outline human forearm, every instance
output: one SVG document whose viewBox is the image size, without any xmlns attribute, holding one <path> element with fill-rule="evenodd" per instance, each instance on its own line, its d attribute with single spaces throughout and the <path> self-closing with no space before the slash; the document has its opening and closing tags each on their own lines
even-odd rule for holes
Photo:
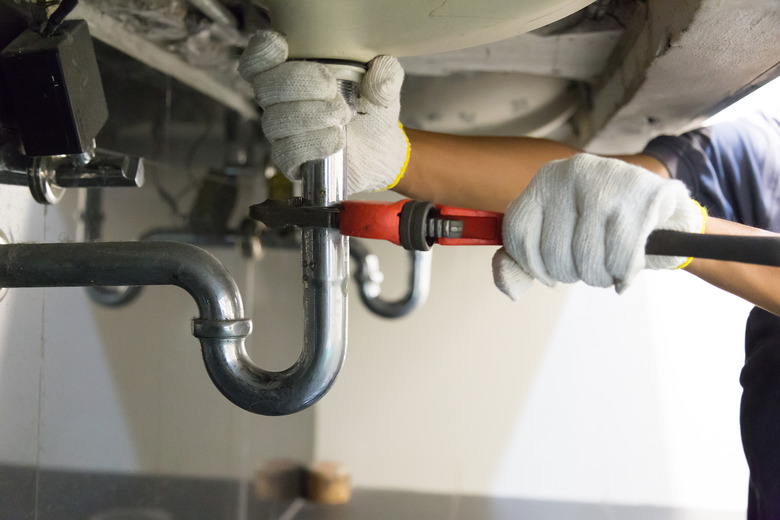
<svg viewBox="0 0 780 520">
<path fill-rule="evenodd" d="M 531 179 L 543 165 L 550 161 L 570 157 L 580 151 L 563 144 L 548 140 L 520 137 L 483 137 L 457 136 L 412 130 L 408 130 L 409 139 L 412 144 L 412 154 L 406 174 L 395 190 L 409 197 L 449 205 L 504 212 L 509 203 L 524 191 Z M 685 269 L 710 283 L 780 315 L 780 268 L 701 259 L 696 259 Z M 766 236 L 768 232 L 711 217 L 708 221 L 706 233 L 720 234 Z M 654 158 L 642 154 L 618 157 L 624 161 L 642 167 L 666 178 L 670 177 L 665 167 Z"/>
<path fill-rule="evenodd" d="M 773 267 L 705 259 L 695 259 L 686 267 L 687 271 L 720 288 L 738 296 L 776 315 L 780 315 L 780 267 Z M 780 240 L 780 235 L 759 229 L 720 219 L 709 217 L 704 234 L 736 235 L 749 236 L 774 236 Z"/>
<path fill-rule="evenodd" d="M 405 175 L 394 190 L 412 198 L 455 206 L 503 212 L 509 203 L 523 191 L 532 177 L 546 162 L 572 156 L 579 151 L 558 142 L 528 138 L 457 136 L 408 129 L 407 134 L 411 144 L 411 155 Z"/>
<path fill-rule="evenodd" d="M 570 157 L 581 150 L 550 140 L 522 137 L 492 137 L 458 136 L 406 129 L 411 146 L 410 160 L 404 177 L 394 189 L 400 193 L 411 198 L 462 207 L 503 212 L 509 203 L 522 193 L 532 178 L 543 165 L 551 161 Z M 634 155 L 619 157 L 624 161 L 643 167 L 668 178 L 666 170 L 659 162 L 649 156 Z"/>
<path fill-rule="evenodd" d="M 486 137 L 458 136 L 411 130 L 406 131 L 413 148 L 405 176 L 395 189 L 406 196 L 456 206 L 504 212 L 508 204 L 524 191 L 533 177 L 545 163 L 574 156 L 579 150 L 557 142 L 541 139 L 518 137 Z M 772 312 L 780 315 L 780 268 L 702 259 L 696 259 L 685 269 L 708 282 Z M 706 233 L 757 236 L 773 235 L 769 232 L 710 217 L 707 224 Z M 644 168 L 662 177 L 669 178 L 669 174 L 663 164 L 649 156 L 639 154 L 616 157 L 624 161 Z"/>
</svg>

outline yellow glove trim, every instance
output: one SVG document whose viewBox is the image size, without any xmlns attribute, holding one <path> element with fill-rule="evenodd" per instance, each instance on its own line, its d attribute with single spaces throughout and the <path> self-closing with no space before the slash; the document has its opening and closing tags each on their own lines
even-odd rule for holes
<svg viewBox="0 0 780 520">
<path fill-rule="evenodd" d="M 707 209 L 699 204 L 696 200 L 692 199 L 691 200 L 699 209 L 701 213 L 703 218 L 701 230 L 702 235 L 705 232 L 708 213 Z M 675 269 L 683 269 L 689 265 L 692 261 L 694 257 L 689 257 L 686 261 Z"/>
<path fill-rule="evenodd" d="M 389 190 L 393 188 L 400 182 L 404 175 L 408 165 L 410 159 L 411 151 L 411 144 L 406 134 L 403 129 L 403 125 L 399 122 L 399 126 L 406 140 L 407 148 L 406 153 L 406 157 L 399 174 L 391 184 L 379 191 Z"/>
</svg>

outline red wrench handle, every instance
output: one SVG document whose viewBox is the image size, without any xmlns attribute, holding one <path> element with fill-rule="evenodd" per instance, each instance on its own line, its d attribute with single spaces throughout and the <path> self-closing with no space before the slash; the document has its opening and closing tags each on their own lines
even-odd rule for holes
<svg viewBox="0 0 780 520">
<path fill-rule="evenodd" d="M 463 237 L 459 238 L 438 238 L 437 243 L 443 245 L 503 245 L 502 233 L 503 213 L 468 209 L 448 206 L 436 205 L 439 217 L 444 218 L 463 221 L 464 225 Z"/>
<path fill-rule="evenodd" d="M 397 245 L 401 245 L 400 228 L 401 215 L 404 207 L 410 201 L 406 199 L 391 203 L 370 201 L 346 201 L 341 204 L 339 219 L 339 229 L 342 234 L 356 237 L 388 240 Z M 441 245 L 502 245 L 501 228 L 504 214 L 493 212 L 467 209 L 441 205 L 435 205 L 431 211 L 430 218 L 434 218 L 463 221 L 463 236 L 459 238 L 444 238 L 438 237 L 432 240 Z M 423 220 L 421 225 L 427 224 Z"/>
<path fill-rule="evenodd" d="M 649 236 L 646 246 L 646 254 L 707 258 L 780 267 L 780 239 L 773 237 L 721 236 L 663 230 L 656 230 Z M 427 237 L 428 244 L 455 245 L 503 245 L 502 234 L 503 213 L 498 213 L 410 201 L 430 208 L 428 216 L 422 219 L 415 219 L 410 232 L 425 234 L 428 219 L 439 219 L 459 221 L 463 223 L 463 232 L 461 238 Z M 401 214 L 409 199 L 391 203 L 367 201 L 344 201 L 339 210 L 339 229 L 343 235 L 386 240 L 401 246 L 400 231 Z"/>
<path fill-rule="evenodd" d="M 339 218 L 339 230 L 343 235 L 362 238 L 381 239 L 387 240 L 399 246 L 399 222 L 402 209 L 407 200 L 402 200 L 394 203 L 370 201 L 345 201 L 341 203 Z"/>
</svg>

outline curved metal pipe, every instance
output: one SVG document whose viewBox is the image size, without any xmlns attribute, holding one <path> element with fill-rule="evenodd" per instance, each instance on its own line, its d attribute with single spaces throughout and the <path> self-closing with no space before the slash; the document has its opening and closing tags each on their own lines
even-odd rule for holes
<svg viewBox="0 0 780 520">
<path fill-rule="evenodd" d="M 251 412 L 267 415 L 283 415 L 298 411 L 316 402 L 331 385 L 343 361 L 343 344 L 345 328 L 328 326 L 321 330 L 312 328 L 311 324 L 320 325 L 326 320 L 344 323 L 346 315 L 338 315 L 342 307 L 329 308 L 321 299 L 321 295 L 330 296 L 332 290 L 342 291 L 337 277 L 323 279 L 318 273 L 309 280 L 316 288 L 327 283 L 330 287 L 318 289 L 308 303 L 321 311 L 314 316 L 309 306 L 307 330 L 312 332 L 306 338 L 302 355 L 293 366 L 282 372 L 265 371 L 253 364 L 246 353 L 244 339 L 251 331 L 251 320 L 245 319 L 241 297 L 234 280 L 214 256 L 198 247 L 183 243 L 165 242 L 95 242 L 90 243 L 34 244 L 0 245 L 0 286 L 12 288 L 25 287 L 108 286 L 135 285 L 173 285 L 183 288 L 194 298 L 199 310 L 199 317 L 193 320 L 193 334 L 200 339 L 203 359 L 210 377 L 222 394 L 235 404 Z M 340 263 L 333 261 L 331 267 L 308 266 L 306 272 L 312 273 L 329 272 Z"/>
<path fill-rule="evenodd" d="M 195 322 L 194 333 L 201 338 L 204 361 L 212 380 L 222 393 L 235 404 L 247 410 L 265 415 L 284 415 L 294 413 L 310 406 L 320 399 L 332 386 L 343 364 L 346 355 L 347 287 L 349 276 L 349 258 L 348 239 L 335 230 L 327 229 L 302 229 L 301 249 L 304 311 L 304 334 L 302 351 L 298 360 L 289 368 L 280 372 L 268 372 L 257 367 L 249 360 L 242 342 L 234 344 L 234 339 L 220 337 L 218 331 L 209 339 L 199 322 Z M 345 152 L 341 151 L 321 161 L 315 161 L 302 166 L 303 196 L 315 206 L 324 206 L 336 204 L 345 198 L 344 182 Z M 203 327 L 211 327 L 206 322 Z"/>
<path fill-rule="evenodd" d="M 181 287 L 193 297 L 198 307 L 201 320 L 217 322 L 232 321 L 244 321 L 242 299 L 234 280 L 215 257 L 202 249 L 186 244 L 169 242 L 151 243 L 122 242 L 27 244 L 0 245 L 0 286 L 12 288 L 19 287 L 56 287 L 150 285 L 173 285 Z"/>
<path fill-rule="evenodd" d="M 212 380 L 229 399 L 242 408 L 267 415 L 281 415 L 293 413 L 312 405 L 328 391 L 335 381 L 346 357 L 347 335 L 347 286 L 349 278 L 349 241 L 335 229 L 303 229 L 301 233 L 301 253 L 304 313 L 303 322 L 304 333 L 302 353 L 296 363 L 285 371 L 274 373 L 263 371 L 250 363 L 243 348 L 223 349 L 210 347 L 208 341 L 203 343 L 203 355 Z M 346 148 L 320 161 L 312 161 L 301 166 L 303 197 L 310 204 L 317 207 L 336 205 L 345 199 Z M 355 81 L 339 81 L 340 92 L 352 106 Z M 338 66 L 337 77 L 359 78 L 359 68 Z"/>
<path fill-rule="evenodd" d="M 235 16 L 222 4 L 216 0 L 188 0 L 189 3 L 214 22 L 221 25 L 235 28 L 237 24 Z"/>
<path fill-rule="evenodd" d="M 361 300 L 369 310 L 378 315 L 387 318 L 399 318 L 407 315 L 425 303 L 429 294 L 430 286 L 431 262 L 431 251 L 408 251 L 410 265 L 408 283 L 406 293 L 397 300 L 387 300 L 381 296 L 381 290 L 380 286 L 383 276 L 379 268 L 379 262 L 377 257 L 358 241 L 351 240 L 350 255 L 358 264 L 355 275 L 358 285 L 358 290 Z"/>
<path fill-rule="evenodd" d="M 347 286 L 349 278 L 349 247 L 347 238 L 334 229 L 302 229 L 301 234 L 301 257 L 303 286 L 304 326 L 303 350 L 298 363 L 305 362 L 309 368 L 300 372 L 299 376 L 307 378 L 308 382 L 301 381 L 300 388 L 309 387 L 311 396 L 300 396 L 307 406 L 317 401 L 330 389 L 342 367 L 346 356 L 347 338 Z M 344 177 L 346 154 L 343 150 L 321 161 L 313 161 L 302 166 L 303 196 L 316 206 L 327 206 L 336 204 L 345 198 Z"/>
<path fill-rule="evenodd" d="M 349 240 L 334 229 L 307 229 L 302 231 L 301 247 L 304 311 L 304 342 L 299 359 L 289 369 L 279 372 L 268 372 L 253 364 L 246 353 L 243 339 L 251 331 L 251 322 L 240 317 L 243 311 L 238 290 L 229 275 L 209 253 L 188 244 L 163 242 L 54 244 L 5 246 L 0 252 L 0 286 L 15 287 L 71 286 L 107 286 L 172 284 L 185 288 L 201 306 L 201 317 L 193 321 L 193 334 L 200 339 L 204 363 L 214 384 L 231 402 L 248 411 L 266 415 L 284 415 L 299 411 L 315 403 L 331 388 L 346 357 L 347 285 L 349 277 Z M 303 197 L 314 206 L 336 205 L 345 198 L 346 149 L 321 160 L 302 165 Z M 231 282 L 219 294 L 202 290 L 199 284 L 214 277 Z M 218 265 L 222 271 L 196 276 L 188 268 L 193 262 L 200 267 Z M 356 87 L 354 81 L 339 81 L 341 92 L 350 104 Z M 218 303 L 224 299 L 230 305 L 215 317 L 207 302 Z M 356 67 L 344 67 L 347 77 L 360 77 Z"/>
</svg>

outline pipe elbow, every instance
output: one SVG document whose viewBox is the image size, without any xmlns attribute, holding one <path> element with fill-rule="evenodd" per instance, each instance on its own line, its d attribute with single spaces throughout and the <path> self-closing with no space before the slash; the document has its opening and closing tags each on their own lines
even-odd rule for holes
<svg viewBox="0 0 780 520">
<path fill-rule="evenodd" d="M 298 360 L 286 370 L 275 372 L 265 370 L 257 366 L 247 354 L 245 340 L 252 332 L 252 321 L 243 317 L 243 307 L 239 291 L 229 273 L 208 253 L 193 246 L 187 246 L 203 254 L 189 256 L 194 259 L 203 257 L 196 263 L 204 267 L 181 271 L 177 283 L 193 296 L 200 308 L 200 317 L 193 320 L 192 332 L 200 341 L 203 360 L 210 378 L 219 391 L 230 401 L 244 410 L 263 415 L 276 416 L 292 414 L 311 406 L 327 393 L 333 384 L 343 364 L 346 350 L 346 297 L 343 293 L 344 272 L 339 261 L 335 273 L 328 267 L 332 262 L 325 262 L 325 269 L 309 269 L 309 281 L 304 293 L 304 345 Z M 343 239 L 336 239 L 340 250 L 343 257 Z M 326 248 L 324 252 L 339 256 Z"/>
<path fill-rule="evenodd" d="M 346 355 L 346 284 L 348 269 L 344 238 L 327 231 L 308 231 L 304 232 L 304 258 L 313 258 L 307 251 L 313 248 L 323 254 L 321 258 L 329 261 L 316 262 L 309 260 L 304 262 L 304 335 L 302 351 L 297 361 L 288 369 L 278 372 L 266 371 L 255 365 L 247 355 L 244 338 L 251 332 L 251 323 L 247 320 L 200 318 L 193 321 L 193 334 L 200 339 L 204 363 L 213 383 L 228 400 L 250 412 L 272 416 L 292 414 L 309 407 L 321 399 L 333 385 L 343 365 Z"/>
<path fill-rule="evenodd" d="M 211 379 L 224 396 L 245 410 L 266 415 L 283 415 L 299 411 L 319 400 L 332 385 L 343 363 L 346 343 L 346 305 L 341 284 L 343 276 L 313 277 L 305 300 L 308 316 L 303 352 L 295 364 L 283 372 L 270 372 L 257 367 L 250 359 L 245 350 L 245 338 L 252 332 L 251 320 L 245 318 L 241 295 L 231 275 L 213 255 L 195 246 L 180 243 L 164 242 L 120 243 L 94 242 L 84 243 L 0 245 L 0 287 L 14 288 L 31 287 L 86 287 L 168 285 L 178 286 L 190 294 L 197 305 L 199 317 L 193 320 L 193 334 L 200 340 L 204 362 Z"/>
<path fill-rule="evenodd" d="M 243 337 L 224 337 L 218 338 L 200 337 L 203 359 L 209 375 L 213 383 L 226 398 L 239 407 L 253 413 L 269 416 L 289 415 L 304 410 L 312 405 L 325 395 L 335 381 L 338 371 L 318 368 L 325 360 L 309 363 L 299 361 L 283 372 L 269 372 L 261 369 L 251 362 L 247 356 Z"/>
</svg>

